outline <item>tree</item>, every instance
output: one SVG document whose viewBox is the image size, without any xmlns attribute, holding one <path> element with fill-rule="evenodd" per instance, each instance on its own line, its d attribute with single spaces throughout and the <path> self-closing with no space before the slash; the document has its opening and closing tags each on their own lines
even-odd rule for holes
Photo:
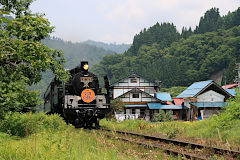
<svg viewBox="0 0 240 160">
<path fill-rule="evenodd" d="M 111 107 L 114 112 L 119 111 L 123 111 L 124 109 L 124 104 L 122 104 L 120 99 L 118 98 L 113 100 L 112 100 L 110 104 Z"/>
<path fill-rule="evenodd" d="M 124 104 L 121 103 L 120 98 L 116 98 L 118 99 L 111 100 L 110 104 L 111 110 L 107 115 L 106 117 L 110 119 L 112 118 L 116 111 L 123 111 L 124 109 Z"/>
<path fill-rule="evenodd" d="M 218 31 L 216 30 L 222 27 L 221 21 L 221 17 L 219 13 L 219 9 L 217 8 L 213 8 L 209 10 L 205 13 L 204 17 L 201 17 L 199 24 L 200 25 L 196 28 L 195 33 L 205 33 L 207 32 Z"/>
<path fill-rule="evenodd" d="M 26 89 L 27 85 L 31 85 L 40 81 L 41 79 L 41 72 L 44 72 L 50 68 L 56 76 L 57 79 L 65 81 L 69 78 L 68 74 L 65 70 L 63 64 L 65 60 L 63 56 L 63 52 L 56 50 L 54 50 L 40 43 L 41 40 L 48 36 L 53 31 L 54 27 L 50 26 L 49 21 L 41 14 L 32 14 L 29 7 L 33 0 L 18 0 L 20 1 L 12 0 L 0 0 L 0 67 L 1 65 L 0 74 L 0 88 L 1 92 L 0 97 L 0 111 L 4 113 L 10 110 L 15 111 L 21 110 L 25 107 L 32 107 L 40 103 L 36 92 L 29 91 Z M 5 17 L 12 15 L 11 19 Z"/>
</svg>

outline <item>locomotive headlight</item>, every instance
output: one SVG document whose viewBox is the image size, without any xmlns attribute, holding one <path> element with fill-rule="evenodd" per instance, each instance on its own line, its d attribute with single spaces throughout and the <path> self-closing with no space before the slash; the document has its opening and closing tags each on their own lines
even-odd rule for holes
<svg viewBox="0 0 240 160">
<path fill-rule="evenodd" d="M 86 64 L 83 66 L 84 70 L 88 70 L 89 67 L 88 64 Z"/>
</svg>

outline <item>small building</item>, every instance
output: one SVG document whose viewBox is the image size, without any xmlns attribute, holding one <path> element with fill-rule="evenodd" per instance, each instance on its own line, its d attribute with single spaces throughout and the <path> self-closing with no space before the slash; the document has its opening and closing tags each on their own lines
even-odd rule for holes
<svg viewBox="0 0 240 160">
<path fill-rule="evenodd" d="M 173 120 L 182 120 L 186 119 L 186 107 L 183 106 L 185 105 L 169 105 L 158 103 L 148 103 L 148 108 L 150 111 L 150 118 L 153 118 L 154 114 L 155 113 L 159 113 L 161 109 L 162 110 L 166 113 L 167 111 L 172 110 L 173 112 Z"/>
<path fill-rule="evenodd" d="M 232 97 L 232 95 L 212 80 L 208 80 L 208 81 L 195 82 L 175 98 L 180 98 L 184 99 L 184 105 L 187 109 L 187 120 L 191 120 L 189 121 L 200 119 L 206 119 L 210 117 L 214 114 L 218 114 L 221 109 L 221 108 L 225 107 L 226 103 L 225 103 L 228 98 Z"/>
<path fill-rule="evenodd" d="M 122 119 L 120 120 L 129 119 L 134 119 L 139 118 L 147 120 L 147 121 L 150 120 L 150 113 L 148 107 L 147 109 L 147 104 L 150 103 L 161 103 L 165 104 L 163 101 L 155 97 L 154 94 L 155 93 L 159 90 L 159 86 L 155 83 L 150 81 L 135 74 L 131 74 L 125 78 L 111 85 L 113 99 L 120 98 L 121 103 L 125 104 L 124 105 L 124 113 L 123 113 L 116 115 L 117 119 Z"/>
<path fill-rule="evenodd" d="M 169 93 L 165 92 L 158 92 L 160 93 L 155 93 L 155 97 L 159 99 L 165 103 L 166 104 L 156 103 L 148 103 L 148 108 L 150 111 L 150 118 L 153 118 L 154 114 L 160 112 L 160 110 L 162 110 L 166 113 L 167 111 L 172 110 L 173 112 L 173 119 L 176 120 L 181 120 L 186 119 L 186 108 L 181 104 L 174 104 L 173 99 Z"/>
</svg>

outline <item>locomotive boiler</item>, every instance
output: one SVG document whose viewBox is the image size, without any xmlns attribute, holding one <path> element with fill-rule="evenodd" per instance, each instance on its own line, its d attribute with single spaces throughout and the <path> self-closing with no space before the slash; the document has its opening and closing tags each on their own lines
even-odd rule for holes
<svg viewBox="0 0 240 160">
<path fill-rule="evenodd" d="M 101 88 L 99 86 L 99 81 L 97 76 L 87 70 L 89 69 L 87 61 L 83 61 L 80 65 L 68 71 L 71 75 L 71 77 L 67 83 L 59 81 L 54 78 L 49 85 L 44 95 L 44 111 L 48 113 L 57 113 L 64 117 L 65 121 L 72 124 L 78 128 L 80 127 L 91 128 L 94 124 L 96 128 L 98 128 L 100 119 L 104 118 L 106 114 L 110 111 L 109 83 L 107 76 L 104 77 L 104 81 L 105 85 L 106 93 L 103 93 Z"/>
</svg>

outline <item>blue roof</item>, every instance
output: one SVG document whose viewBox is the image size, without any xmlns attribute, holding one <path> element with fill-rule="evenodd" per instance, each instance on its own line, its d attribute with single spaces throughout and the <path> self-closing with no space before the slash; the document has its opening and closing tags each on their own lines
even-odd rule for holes
<svg viewBox="0 0 240 160">
<path fill-rule="evenodd" d="M 149 110 L 150 109 L 183 109 L 185 108 L 181 105 L 163 105 L 160 103 L 148 103 Z"/>
<path fill-rule="evenodd" d="M 202 107 L 225 107 L 226 103 L 224 102 L 191 102 L 189 103 L 199 108 Z"/>
<path fill-rule="evenodd" d="M 236 96 L 236 89 L 224 89 L 233 96 Z"/>
<path fill-rule="evenodd" d="M 173 101 L 170 94 L 166 92 L 162 92 L 158 93 L 155 93 L 155 97 L 161 100 L 162 101 Z"/>
<path fill-rule="evenodd" d="M 211 83 L 213 82 L 213 80 L 210 80 L 206 81 L 196 82 L 194 83 L 185 90 L 180 94 L 175 98 L 180 98 L 193 97 L 199 93 L 201 91 L 207 86 Z"/>
<path fill-rule="evenodd" d="M 125 107 L 147 107 L 147 105 L 143 105 L 139 104 L 141 105 L 125 105 Z"/>
</svg>

